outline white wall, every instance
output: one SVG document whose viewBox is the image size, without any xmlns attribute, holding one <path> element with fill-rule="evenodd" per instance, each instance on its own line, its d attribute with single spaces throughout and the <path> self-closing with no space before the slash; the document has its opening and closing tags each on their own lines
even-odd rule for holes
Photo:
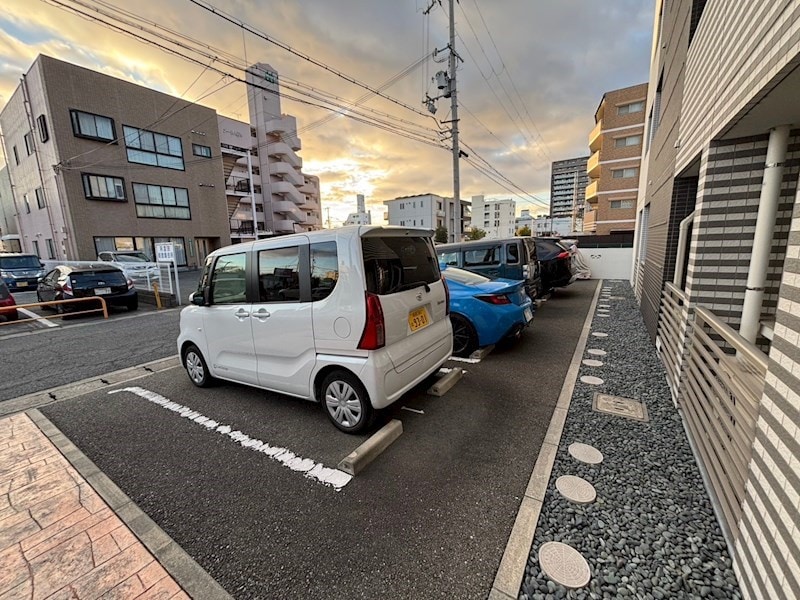
<svg viewBox="0 0 800 600">
<path fill-rule="evenodd" d="M 633 248 L 579 248 L 584 261 L 589 265 L 591 272 L 591 279 L 621 279 L 630 280 Z"/>
</svg>

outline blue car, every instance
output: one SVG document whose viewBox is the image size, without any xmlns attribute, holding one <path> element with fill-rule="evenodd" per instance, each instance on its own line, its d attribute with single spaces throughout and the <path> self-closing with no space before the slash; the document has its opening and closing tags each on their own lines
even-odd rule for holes
<svg viewBox="0 0 800 600">
<path fill-rule="evenodd" d="M 463 269 L 441 265 L 442 272 L 448 287 L 450 299 L 449 303 L 453 334 L 453 354 L 457 356 L 467 356 L 478 348 L 494 344 L 508 337 L 518 337 L 533 319 L 535 305 L 525 291 L 525 281 L 501 279 L 491 279 Z"/>
</svg>

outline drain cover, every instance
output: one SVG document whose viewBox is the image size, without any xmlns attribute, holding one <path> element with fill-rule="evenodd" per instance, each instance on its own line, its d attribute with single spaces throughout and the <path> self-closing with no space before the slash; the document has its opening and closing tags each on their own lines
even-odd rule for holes
<svg viewBox="0 0 800 600">
<path fill-rule="evenodd" d="M 588 464 L 598 464 L 602 462 L 603 456 L 601 452 L 592 446 L 581 443 L 574 443 L 569 446 L 568 451 L 575 459 Z"/>
<path fill-rule="evenodd" d="M 632 399 L 600 393 L 595 393 L 593 403 L 593 410 L 644 422 L 649 421 L 649 418 L 646 407 L 642 402 Z"/>
<path fill-rule="evenodd" d="M 593 502 L 596 498 L 596 491 L 592 484 L 580 477 L 569 475 L 559 477 L 556 481 L 556 488 L 566 499 L 578 504 L 587 504 Z"/>
<path fill-rule="evenodd" d="M 598 377 L 592 376 L 581 376 L 580 379 L 581 382 L 591 385 L 600 385 L 604 383 L 604 380 Z"/>
<path fill-rule="evenodd" d="M 540 566 L 544 574 L 553 581 L 568 588 L 580 588 L 588 584 L 591 575 L 588 563 L 584 557 L 576 550 L 570 546 L 559 542 L 547 542 L 539 548 L 538 558 Z"/>
<path fill-rule="evenodd" d="M 608 334 L 607 333 L 599 332 L 592 332 L 592 336 L 599 337 L 603 338 L 608 336 Z"/>
<path fill-rule="evenodd" d="M 582 365 L 583 364 L 590 367 L 599 367 L 603 366 L 603 362 L 598 360 L 592 359 L 585 359 L 582 361 Z"/>
<path fill-rule="evenodd" d="M 607 352 L 601 349 L 588 349 L 587 352 L 592 355 L 599 356 L 606 356 Z"/>
</svg>

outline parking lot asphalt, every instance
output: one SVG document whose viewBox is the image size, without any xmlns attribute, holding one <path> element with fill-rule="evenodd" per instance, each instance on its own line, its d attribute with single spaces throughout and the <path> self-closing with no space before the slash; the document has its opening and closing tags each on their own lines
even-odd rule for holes
<svg viewBox="0 0 800 600">
<path fill-rule="evenodd" d="M 382 415 L 384 421 L 394 417 L 403 421 L 404 434 L 367 468 L 338 491 L 307 476 L 208 427 L 132 392 L 98 392 L 42 408 L 44 413 L 183 548 L 236 598 L 478 598 L 488 594 L 564 379 L 597 283 L 580 281 L 553 295 L 517 344 L 497 348 L 479 364 L 448 363 L 466 369 L 465 377 L 441 399 L 426 395 L 424 384 L 406 395 Z M 258 440 L 284 449 L 332 468 L 365 438 L 338 433 L 317 405 L 229 383 L 202 390 L 193 387 L 182 369 L 175 368 L 116 388 L 137 386 Z"/>
</svg>

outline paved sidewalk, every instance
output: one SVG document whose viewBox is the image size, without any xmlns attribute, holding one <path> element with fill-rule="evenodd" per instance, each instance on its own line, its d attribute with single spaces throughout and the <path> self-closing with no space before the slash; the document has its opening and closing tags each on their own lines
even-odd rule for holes
<svg viewBox="0 0 800 600">
<path fill-rule="evenodd" d="M 137 598 L 146 599 L 189 598 L 129 529 L 77 472 L 38 427 L 25 413 L 0 419 L 0 600 L 27 599 Z"/>
</svg>

